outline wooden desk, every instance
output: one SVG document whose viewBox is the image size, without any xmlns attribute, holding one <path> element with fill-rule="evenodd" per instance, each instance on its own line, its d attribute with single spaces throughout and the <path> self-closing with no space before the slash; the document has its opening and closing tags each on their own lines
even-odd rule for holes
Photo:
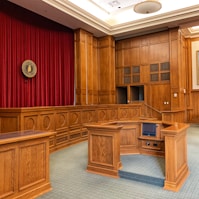
<svg viewBox="0 0 199 199">
<path fill-rule="evenodd" d="M 157 134 L 155 138 L 146 137 L 148 143 L 156 139 L 156 142 L 161 142 L 164 146 L 165 153 L 163 153 L 162 148 L 158 145 L 146 146 L 143 140 L 146 136 L 142 136 L 139 131 L 140 137 L 135 129 L 140 129 L 136 124 L 136 123 L 141 125 L 142 121 L 136 121 L 120 122 L 116 121 L 111 123 L 99 124 L 87 125 L 89 133 L 88 140 L 88 163 L 87 170 L 91 172 L 98 173 L 103 175 L 107 175 L 115 177 L 118 177 L 118 171 L 122 164 L 120 161 L 120 155 L 122 150 L 122 154 L 137 153 L 151 155 L 160 155 L 165 157 L 165 173 L 166 173 L 164 185 L 164 189 L 174 191 L 178 191 L 181 187 L 185 181 L 189 173 L 187 158 L 187 149 L 186 132 L 189 125 L 183 123 L 165 124 L 166 128 L 163 129 L 162 122 L 158 121 L 152 121 L 159 124 L 156 126 Z M 137 144 L 137 140 L 142 140 L 140 145 Z M 146 150 L 143 149 L 143 142 Z M 146 120 L 142 122 L 147 122 Z"/>
<path fill-rule="evenodd" d="M 55 133 L 51 132 L 31 131 L 24 131 L 20 132 L 5 133 L 0 135 L 0 158 L 1 162 L 0 167 L 0 198 L 9 199 L 15 198 L 16 199 L 27 199 L 34 198 L 52 189 L 49 180 L 49 136 L 51 136 Z"/>
</svg>

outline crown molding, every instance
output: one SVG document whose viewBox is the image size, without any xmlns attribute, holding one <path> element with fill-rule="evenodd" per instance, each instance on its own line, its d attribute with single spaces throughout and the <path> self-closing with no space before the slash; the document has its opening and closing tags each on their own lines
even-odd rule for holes
<svg viewBox="0 0 199 199">
<path fill-rule="evenodd" d="M 189 7 L 166 13 L 157 15 L 143 19 L 133 21 L 121 24 L 115 25 L 112 26 L 105 22 L 95 17 L 84 10 L 75 5 L 68 1 L 54 0 L 43 0 L 43 1 L 60 10 L 91 26 L 109 35 L 115 35 L 135 30 L 144 29 L 152 26 L 158 26 L 171 23 L 176 24 L 175 26 L 180 26 L 179 21 L 182 23 L 185 19 L 189 19 L 193 17 L 198 17 L 199 15 L 199 11 L 198 6 L 195 6 Z"/>
<path fill-rule="evenodd" d="M 107 35 L 111 35 L 116 38 L 135 34 L 135 35 L 142 34 L 145 32 L 151 32 L 170 28 L 175 27 L 188 27 L 188 24 L 194 21 L 195 22 L 199 23 L 199 11 L 198 6 L 193 6 L 162 14 L 156 15 L 149 17 L 141 19 L 115 25 L 110 25 L 113 24 L 113 20 L 106 21 L 106 22 L 92 15 L 86 11 L 80 8 L 67 0 L 9 0 L 9 1 L 43 16 L 48 18 L 61 24 L 74 30 L 80 28 L 84 29 L 93 34 L 94 36 L 99 37 Z"/>
</svg>

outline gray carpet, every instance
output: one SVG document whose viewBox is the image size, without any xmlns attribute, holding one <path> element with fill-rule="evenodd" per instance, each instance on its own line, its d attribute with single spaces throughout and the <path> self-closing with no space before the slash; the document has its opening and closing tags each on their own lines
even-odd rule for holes
<svg viewBox="0 0 199 199">
<path fill-rule="evenodd" d="M 193 124 L 188 131 L 188 160 L 190 172 L 190 175 L 179 192 L 177 193 L 165 190 L 162 187 L 150 184 L 121 178 L 117 179 L 97 175 L 86 172 L 87 160 L 87 142 L 85 142 L 66 148 L 51 154 L 50 159 L 50 177 L 53 190 L 37 198 L 42 199 L 199 199 L 199 157 L 199 126 Z M 133 168 L 133 170 L 142 171 L 146 174 L 147 170 L 144 168 L 146 164 L 145 161 L 137 168 Z M 156 175 L 159 177 L 164 176 L 164 172 L 161 165 Z M 157 166 L 163 164 L 156 160 L 150 162 L 157 164 L 150 167 L 157 170 Z M 129 165 L 126 164 L 127 170 Z"/>
<path fill-rule="evenodd" d="M 123 166 L 121 170 L 119 170 L 119 175 L 122 179 L 123 178 L 151 184 L 163 187 L 164 186 L 165 174 L 165 159 L 160 157 L 156 157 L 145 155 L 124 155 L 122 156 L 121 157 L 121 161 Z"/>
</svg>

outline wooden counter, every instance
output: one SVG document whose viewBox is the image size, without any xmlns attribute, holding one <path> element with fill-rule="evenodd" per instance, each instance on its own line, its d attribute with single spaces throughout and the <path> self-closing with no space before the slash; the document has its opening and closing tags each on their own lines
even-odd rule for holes
<svg viewBox="0 0 199 199">
<path fill-rule="evenodd" d="M 118 171 L 122 164 L 120 161 L 120 154 L 136 154 L 155 155 L 165 157 L 165 175 L 164 189 L 174 191 L 178 191 L 181 187 L 185 181 L 189 173 L 187 158 L 187 149 L 186 132 L 189 124 L 179 123 L 164 124 L 160 121 L 135 120 L 137 121 L 118 121 L 107 123 L 99 123 L 91 125 L 85 125 L 88 129 L 89 133 L 88 140 L 88 163 L 87 170 L 91 172 L 98 173 L 103 175 L 107 175 L 115 177 L 118 177 Z M 154 136 L 147 136 L 142 134 L 142 123 L 155 123 L 156 135 Z"/>
<path fill-rule="evenodd" d="M 15 198 L 16 199 L 27 199 L 34 198 L 52 189 L 49 180 L 49 137 L 55 133 L 53 132 L 29 131 L 23 131 L 19 132 L 5 133 L 0 135 L 0 158 L 1 162 L 0 167 L 0 198 L 9 199 Z"/>
</svg>

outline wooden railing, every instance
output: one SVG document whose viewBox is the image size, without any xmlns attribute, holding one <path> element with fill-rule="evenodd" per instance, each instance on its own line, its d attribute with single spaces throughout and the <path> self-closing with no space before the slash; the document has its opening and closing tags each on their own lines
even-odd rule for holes
<svg viewBox="0 0 199 199">
<path fill-rule="evenodd" d="M 119 121 L 130 120 L 138 118 L 154 118 L 157 120 L 165 120 L 169 121 L 169 119 L 173 122 L 174 118 L 176 120 L 179 112 L 173 112 L 171 113 L 167 112 L 162 114 L 161 112 L 148 105 L 143 102 L 138 102 L 131 104 L 119 104 L 97 105 L 73 106 L 45 107 L 14 108 L 0 109 L 0 134 L 8 132 L 27 130 L 33 130 L 52 131 L 56 132 L 55 136 L 52 136 L 50 142 L 50 150 L 53 151 L 81 141 L 87 140 L 87 129 L 83 126 L 87 124 L 99 122 Z M 179 121 L 182 117 L 179 117 Z"/>
</svg>

